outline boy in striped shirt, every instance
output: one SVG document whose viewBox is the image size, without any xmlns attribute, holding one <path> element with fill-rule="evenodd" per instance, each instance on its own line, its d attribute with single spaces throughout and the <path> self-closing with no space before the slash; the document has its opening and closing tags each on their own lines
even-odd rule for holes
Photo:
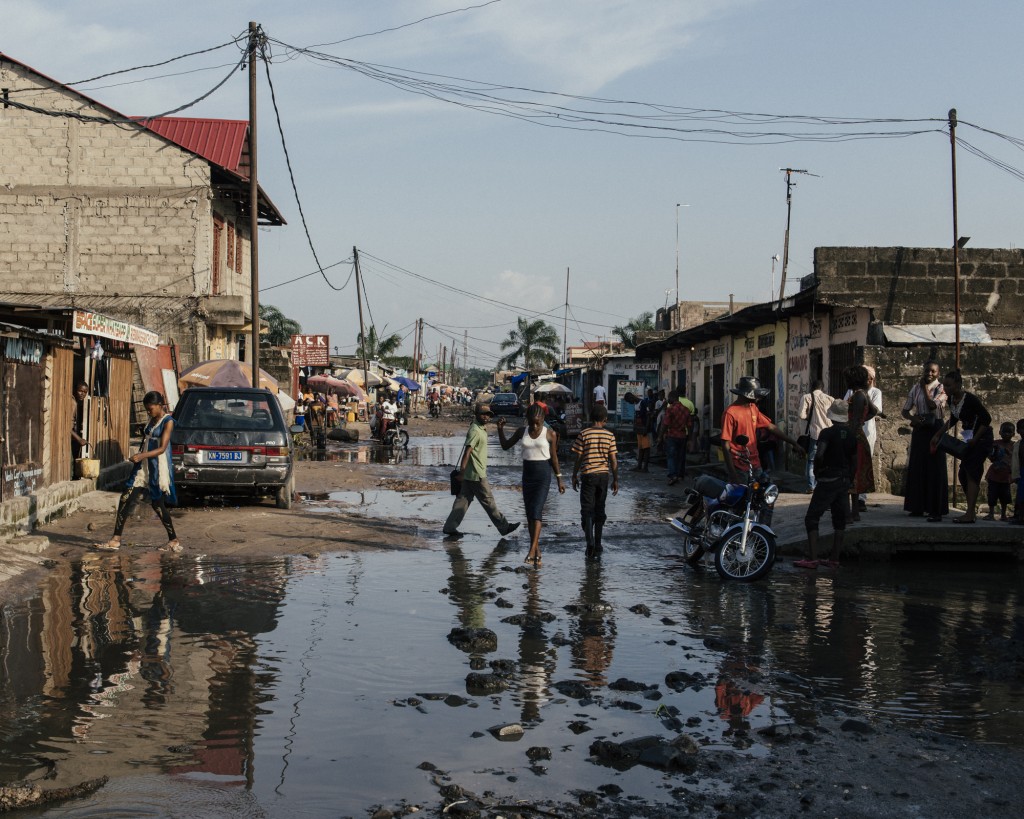
<svg viewBox="0 0 1024 819">
<path fill-rule="evenodd" d="M 599 403 L 592 411 L 593 426 L 584 430 L 575 440 L 572 450 L 576 457 L 572 480 L 573 490 L 580 491 L 580 476 L 582 472 L 581 518 L 586 540 L 586 559 L 597 559 L 602 549 L 601 541 L 603 526 L 606 520 L 605 507 L 610 478 L 612 494 L 617 496 L 618 486 L 618 471 L 615 436 L 605 428 L 608 416 L 607 408 Z"/>
</svg>

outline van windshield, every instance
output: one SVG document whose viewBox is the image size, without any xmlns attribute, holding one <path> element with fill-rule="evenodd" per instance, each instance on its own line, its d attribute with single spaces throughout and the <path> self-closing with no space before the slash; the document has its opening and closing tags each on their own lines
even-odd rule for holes
<svg viewBox="0 0 1024 819">
<path fill-rule="evenodd" d="M 198 429 L 207 429 L 267 431 L 276 429 L 275 418 L 271 405 L 271 398 L 260 395 L 238 395 L 211 393 L 199 395 L 184 396 L 183 404 L 175 414 L 175 421 L 181 428 Z"/>
</svg>

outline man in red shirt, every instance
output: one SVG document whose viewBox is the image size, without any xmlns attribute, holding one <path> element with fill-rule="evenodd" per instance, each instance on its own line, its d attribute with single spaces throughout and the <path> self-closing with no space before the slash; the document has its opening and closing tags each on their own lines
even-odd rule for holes
<svg viewBox="0 0 1024 819">
<path fill-rule="evenodd" d="M 663 418 L 660 438 L 664 443 L 667 455 L 668 477 L 668 485 L 672 486 L 684 478 L 686 462 L 686 445 L 691 423 L 691 410 L 680 402 L 679 390 L 673 389 L 668 396 L 668 405 Z"/>
<path fill-rule="evenodd" d="M 741 480 L 746 471 L 746 465 L 739 460 L 739 455 L 744 449 L 734 442 L 741 435 L 747 438 L 746 453 L 753 466 L 755 476 L 763 472 L 756 445 L 757 429 L 768 429 L 779 438 L 795 447 L 799 448 L 798 442 L 776 425 L 760 411 L 756 404 L 757 400 L 769 394 L 769 390 L 761 388 L 758 379 L 749 376 L 741 378 L 732 392 L 737 398 L 735 402 L 727 408 L 723 414 L 721 426 L 721 436 L 730 482 L 737 482 Z"/>
</svg>

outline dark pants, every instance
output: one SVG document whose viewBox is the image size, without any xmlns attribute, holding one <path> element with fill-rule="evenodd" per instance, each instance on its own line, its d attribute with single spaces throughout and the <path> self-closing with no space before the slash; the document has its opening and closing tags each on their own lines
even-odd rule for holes
<svg viewBox="0 0 1024 819">
<path fill-rule="evenodd" d="M 687 439 L 666 436 L 665 441 L 667 459 L 668 477 L 681 479 L 685 477 L 686 457 L 686 449 Z"/>
<path fill-rule="evenodd" d="M 470 480 L 463 480 L 461 489 L 453 504 L 452 509 L 443 527 L 444 534 L 448 535 L 455 534 L 473 500 L 476 499 L 487 514 L 493 524 L 502 535 L 508 534 L 511 525 L 498 508 L 486 478 L 482 478 L 478 481 Z"/>
<path fill-rule="evenodd" d="M 145 487 L 137 487 L 133 488 L 126 488 L 120 497 L 115 517 L 114 536 L 121 536 L 126 522 L 137 502 L 151 490 Z M 176 536 L 171 517 L 165 503 L 163 496 L 151 502 L 152 507 L 157 513 L 167 533 L 169 540 L 175 540 Z"/>
<path fill-rule="evenodd" d="M 603 526 L 606 520 L 605 506 L 608 493 L 610 476 L 608 472 L 584 474 L 581 480 L 580 500 L 581 506 L 581 517 L 585 525 L 588 520 L 599 526 Z"/>
<path fill-rule="evenodd" d="M 830 511 L 834 531 L 845 531 L 849 502 L 850 480 L 843 478 L 824 480 L 819 478 L 815 487 L 805 515 L 805 527 L 808 532 L 817 532 L 819 522 L 826 511 Z"/>
</svg>

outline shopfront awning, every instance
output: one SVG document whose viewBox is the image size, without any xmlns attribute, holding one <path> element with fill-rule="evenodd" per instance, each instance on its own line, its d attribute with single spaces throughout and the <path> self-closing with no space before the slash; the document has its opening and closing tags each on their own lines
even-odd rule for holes
<svg viewBox="0 0 1024 819">
<path fill-rule="evenodd" d="M 956 340 L 956 324 L 912 324 L 910 325 L 885 325 L 883 330 L 886 341 L 895 344 L 914 344 L 931 343 L 954 344 Z M 960 339 L 962 343 L 991 344 L 992 340 L 984 323 L 960 325 Z"/>
</svg>

